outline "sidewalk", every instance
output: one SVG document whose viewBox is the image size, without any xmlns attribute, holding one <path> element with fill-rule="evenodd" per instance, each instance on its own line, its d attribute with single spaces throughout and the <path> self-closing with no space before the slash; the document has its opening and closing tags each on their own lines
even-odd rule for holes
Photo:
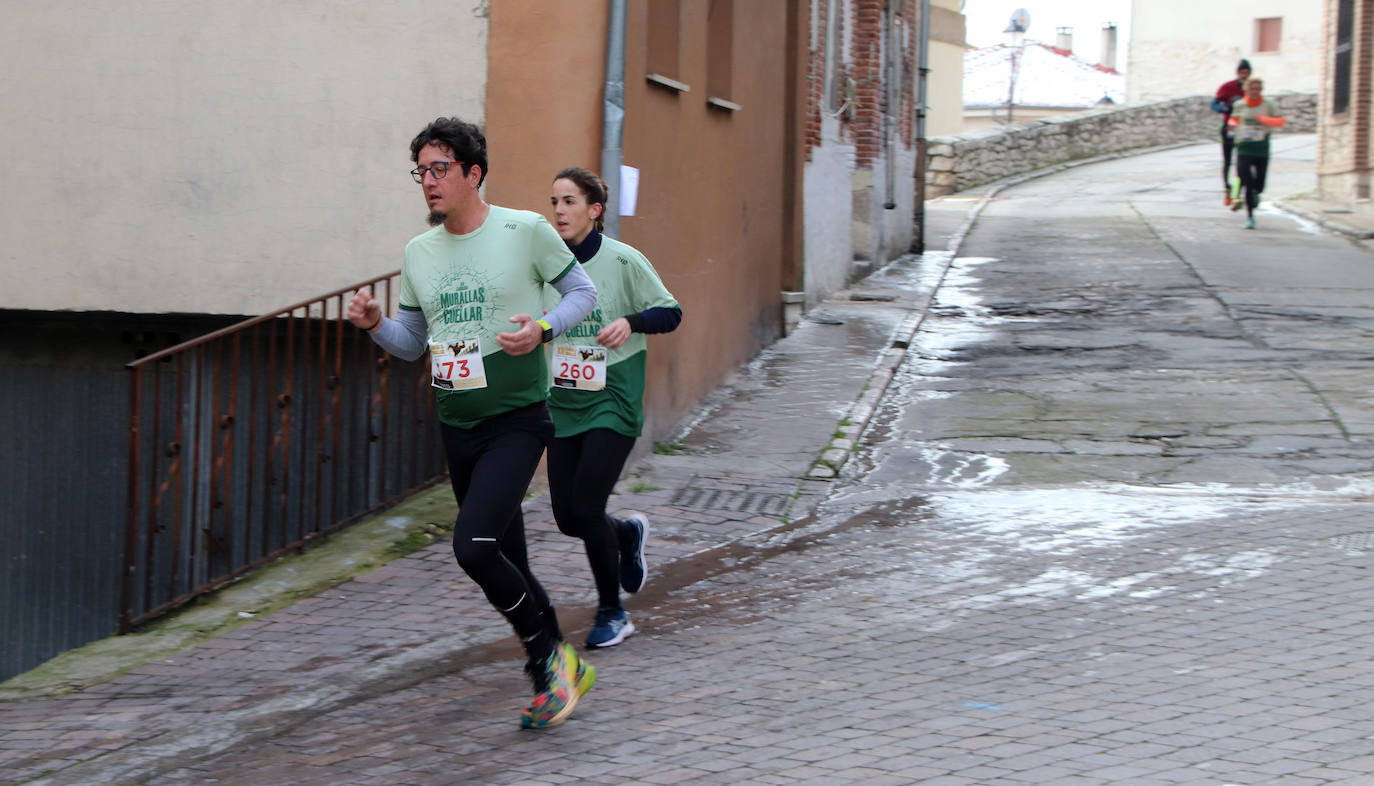
<svg viewBox="0 0 1374 786">
<path fill-rule="evenodd" d="M 1329 231 L 1342 234 L 1367 246 L 1374 237 L 1374 208 L 1364 207 L 1353 208 L 1328 202 L 1319 198 L 1315 190 L 1283 198 L 1275 204 L 1280 208 L 1321 226 Z"/>
<path fill-rule="evenodd" d="M 300 557 L 270 568 L 172 619 L 161 631 L 107 640 L 0 686 L 0 783 L 81 784 L 144 782 L 218 752 L 242 750 L 301 726 L 302 720 L 470 667 L 491 664 L 514 685 L 519 656 L 507 626 L 455 566 L 444 528 L 453 519 L 451 492 L 441 485 Z M 705 403 L 681 434 L 635 464 L 612 499 L 612 508 L 645 510 L 652 521 L 650 585 L 627 603 L 643 637 L 654 637 L 655 617 L 685 602 L 653 587 L 654 573 L 667 569 L 706 570 L 703 554 L 729 564 L 731 543 L 786 527 L 814 512 L 872 413 L 973 217 L 1004 183 L 932 201 L 927 208 L 927 247 L 927 255 L 903 258 L 811 311 L 794 333 L 774 344 Z M 536 494 L 525 505 L 535 572 L 554 597 L 566 634 L 580 644 L 596 601 L 580 543 L 559 534 L 551 522 L 546 494 Z M 1291 200 L 1311 220 L 1329 226 L 1359 219 L 1303 198 Z M 524 695 L 491 696 L 474 688 L 472 712 L 499 714 Z M 433 543 L 389 562 L 393 540 Z M 592 657 L 634 657 L 630 646 Z M 275 776 L 307 782 L 283 771 Z"/>
</svg>

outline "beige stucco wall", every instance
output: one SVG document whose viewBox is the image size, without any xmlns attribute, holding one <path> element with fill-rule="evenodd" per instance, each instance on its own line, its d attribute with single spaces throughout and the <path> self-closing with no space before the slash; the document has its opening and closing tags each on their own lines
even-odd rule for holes
<svg viewBox="0 0 1374 786">
<path fill-rule="evenodd" d="M 959 133 L 963 127 L 963 109 L 962 84 L 966 21 L 960 10 L 961 0 L 932 0 L 931 9 L 929 71 L 927 78 L 927 137 L 942 136 Z"/>
<path fill-rule="evenodd" d="M 600 171 L 605 60 L 609 0 L 579 0 L 575 10 L 544 0 L 503 0 L 492 5 L 489 32 L 489 100 L 486 107 L 489 156 L 493 174 L 486 187 L 485 197 L 492 203 L 549 214 L 553 175 L 563 168 L 578 166 Z M 557 110 L 558 123 L 530 122 L 530 118 L 548 115 Z"/>
<path fill-rule="evenodd" d="M 1249 59 L 1256 75 L 1264 77 L 1267 92 L 1317 92 L 1320 86 L 1321 8 L 1315 0 L 1153 0 L 1132 3 L 1130 38 L 1126 72 L 1127 102 L 1131 104 L 1191 95 L 1212 94 L 1222 82 L 1235 77 L 1235 67 L 1241 58 Z M 1255 53 L 1255 23 L 1258 18 L 1283 17 L 1282 37 L 1278 53 Z"/>
<path fill-rule="evenodd" d="M 0 125 L 0 259 L 8 284 L 0 294 L 0 308 L 256 314 L 398 267 L 404 241 L 424 229 L 424 205 L 409 174 L 408 142 L 425 123 L 442 114 L 459 114 L 481 122 L 486 68 L 486 18 L 480 0 L 455 4 L 427 0 L 315 3 L 246 0 L 224 3 L 125 0 L 115 3 L 54 1 L 8 4 L 0 31 L 0 92 L 7 101 Z"/>
</svg>

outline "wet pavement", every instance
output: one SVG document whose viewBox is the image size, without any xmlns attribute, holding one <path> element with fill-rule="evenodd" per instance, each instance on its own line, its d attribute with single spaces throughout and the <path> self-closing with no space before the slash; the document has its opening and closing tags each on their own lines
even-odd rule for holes
<svg viewBox="0 0 1374 786">
<path fill-rule="evenodd" d="M 822 306 L 707 401 L 676 439 L 635 463 L 613 505 L 647 511 L 653 524 L 650 584 L 627 602 L 640 633 L 616 648 L 589 653 L 600 679 L 566 725 L 538 734 L 517 728 L 527 690 L 513 638 L 439 542 L 285 607 L 182 649 L 64 691 L 38 680 L 0 685 L 0 782 L 56 784 L 844 783 L 909 784 L 1353 784 L 1374 782 L 1374 615 L 1372 490 L 1374 486 L 1374 257 L 1354 240 L 1265 205 L 1252 232 L 1215 199 L 1214 145 L 1107 160 L 931 203 L 927 255 L 902 259 Z M 551 525 L 545 496 L 526 503 L 535 571 L 553 594 L 572 641 L 581 642 L 595 601 L 583 555 Z M 1268 192 L 1278 196 L 1311 192 L 1313 139 L 1277 141 Z M 433 490 L 423 513 L 390 513 L 443 518 L 443 489 Z"/>
</svg>

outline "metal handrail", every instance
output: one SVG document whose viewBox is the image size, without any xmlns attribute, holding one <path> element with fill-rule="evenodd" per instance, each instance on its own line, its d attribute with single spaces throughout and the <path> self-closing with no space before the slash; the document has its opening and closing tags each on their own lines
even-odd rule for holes
<svg viewBox="0 0 1374 786">
<path fill-rule="evenodd" d="M 225 327 L 131 362 L 127 516 L 119 626 L 122 633 L 441 479 L 445 474 L 427 368 L 421 363 L 394 362 L 361 332 L 347 325 L 345 295 L 370 285 L 389 314 L 396 303 L 399 270 Z"/>
</svg>

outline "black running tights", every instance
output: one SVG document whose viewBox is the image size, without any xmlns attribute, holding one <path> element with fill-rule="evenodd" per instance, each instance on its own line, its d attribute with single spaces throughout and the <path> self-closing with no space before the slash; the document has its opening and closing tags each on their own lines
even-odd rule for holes
<svg viewBox="0 0 1374 786">
<path fill-rule="evenodd" d="M 597 428 L 567 438 L 554 438 L 549 445 L 547 465 L 553 514 L 558 527 L 565 534 L 583 540 L 597 590 L 599 605 L 619 607 L 619 545 L 616 521 L 606 513 L 607 503 L 636 439 L 611 430 Z"/>
<path fill-rule="evenodd" d="M 1233 153 L 1233 149 L 1235 144 L 1233 135 L 1227 126 L 1223 121 L 1221 133 L 1222 154 L 1223 160 L 1222 171 L 1223 185 L 1228 195 L 1231 191 L 1230 171 Z"/>
<path fill-rule="evenodd" d="M 490 603 L 502 613 L 527 645 L 542 631 L 549 631 L 557 639 L 557 621 L 548 596 L 530 570 L 521 505 L 547 441 L 552 437 L 553 427 L 546 407 L 542 402 L 493 417 L 468 430 L 441 424 L 441 435 L 446 452 L 453 491 L 459 506 L 452 546 L 458 565 L 480 586 Z"/>
<path fill-rule="evenodd" d="M 1259 195 L 1264 189 L 1267 170 L 1268 158 L 1263 156 L 1238 155 L 1236 160 L 1237 174 L 1241 181 L 1248 215 L 1252 215 L 1254 208 L 1259 204 Z"/>
</svg>

